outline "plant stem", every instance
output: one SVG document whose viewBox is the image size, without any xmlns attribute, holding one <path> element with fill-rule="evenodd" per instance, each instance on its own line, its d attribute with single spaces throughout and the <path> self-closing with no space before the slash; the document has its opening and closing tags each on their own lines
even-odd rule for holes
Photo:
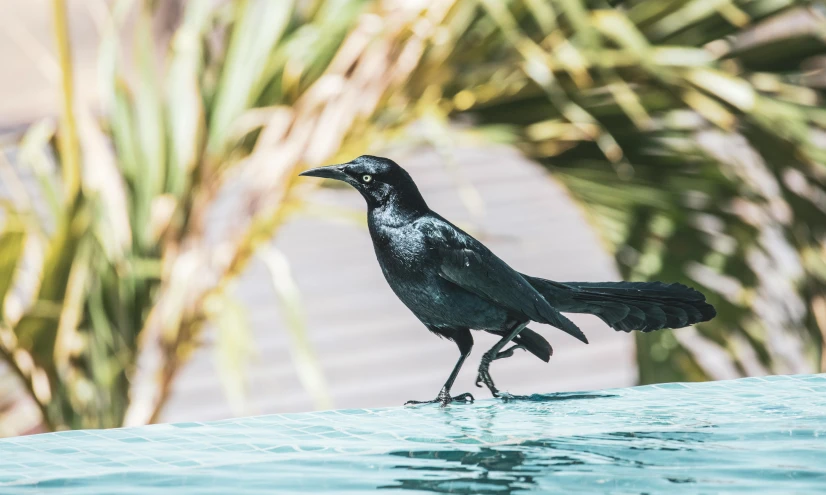
<svg viewBox="0 0 826 495">
<path fill-rule="evenodd" d="M 33 402 L 37 405 L 41 412 L 41 422 L 48 431 L 55 431 L 54 425 L 50 420 L 46 405 L 37 400 L 36 394 L 35 394 L 32 382 L 16 364 L 10 351 L 0 344 L 0 360 L 5 361 L 8 365 L 19 377 L 26 387 L 26 391 Z"/>
<path fill-rule="evenodd" d="M 69 205 L 73 204 L 79 192 L 80 184 L 80 154 L 74 109 L 74 91 L 73 70 L 71 56 L 71 50 L 65 0 L 52 0 L 55 39 L 61 73 L 61 92 L 62 98 L 61 131 L 58 136 L 58 144 L 63 165 L 62 169 L 64 192 L 64 201 Z"/>
</svg>

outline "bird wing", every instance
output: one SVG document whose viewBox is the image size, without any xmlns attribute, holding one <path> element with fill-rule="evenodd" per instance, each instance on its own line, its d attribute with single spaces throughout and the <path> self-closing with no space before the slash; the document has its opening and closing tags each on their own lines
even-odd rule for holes
<svg viewBox="0 0 826 495">
<path fill-rule="evenodd" d="M 478 241 L 443 219 L 439 219 L 430 223 L 426 238 L 432 240 L 432 248 L 438 250 L 440 257 L 440 276 L 464 289 L 511 311 L 522 314 L 531 320 L 552 325 L 586 343 L 587 339 L 578 327 L 555 309 L 517 272 L 496 256 Z"/>
</svg>

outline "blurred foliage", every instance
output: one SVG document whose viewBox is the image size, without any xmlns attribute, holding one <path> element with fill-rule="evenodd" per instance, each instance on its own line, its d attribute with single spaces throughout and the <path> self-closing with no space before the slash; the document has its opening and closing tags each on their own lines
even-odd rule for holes
<svg viewBox="0 0 826 495">
<path fill-rule="evenodd" d="M 4 205 L 0 246 L 0 301 L 4 301 L 0 331 L 2 357 L 16 372 L 39 407 L 46 429 L 108 427 L 156 421 L 179 368 L 199 345 L 204 324 L 213 321 L 222 380 L 234 406 L 243 406 L 244 368 L 251 347 L 243 309 L 232 296 L 232 280 L 285 219 L 284 212 L 300 207 L 290 196 L 297 159 L 272 159 L 292 121 L 298 127 L 295 103 L 332 58 L 349 24 L 361 10 L 361 2 L 341 2 L 300 10 L 291 2 L 239 2 L 223 4 L 200 0 L 178 3 L 180 15 L 171 31 L 150 2 L 115 1 L 102 33 L 99 71 L 103 110 L 99 118 L 75 101 L 65 2 L 54 0 L 53 7 L 64 107 L 57 128 L 49 119 L 31 127 L 16 150 L 19 167 L 3 162 L 3 184 L 14 194 Z M 231 232 L 210 232 L 205 226 L 211 207 L 231 184 L 251 191 L 237 207 Z M 320 407 L 330 403 L 312 351 L 302 347 L 300 373 Z M 281 301 L 293 320 L 300 311 L 294 298 Z M 278 273 L 280 287 L 290 286 L 288 268 Z M 36 178 L 35 188 L 25 186 L 28 174 Z M 292 58 L 297 42 L 303 50 L 300 58 Z M 284 69 L 291 71 L 289 81 L 281 77 Z"/>
<path fill-rule="evenodd" d="M 790 0 L 712 1 L 697 0 L 575 1 L 565 0 L 496 2 L 484 0 L 487 17 L 477 18 L 460 41 L 450 64 L 455 68 L 449 93 L 456 108 L 476 112 L 483 123 L 511 126 L 523 150 L 548 166 L 584 206 L 627 279 L 681 282 L 701 289 L 718 310 L 718 317 L 694 330 L 636 335 L 641 383 L 701 379 L 772 373 L 803 373 L 822 369 L 826 314 L 826 111 L 823 107 L 826 77 L 826 9 L 822 3 Z M 485 49 L 484 65 L 473 50 Z"/>
<path fill-rule="evenodd" d="M 699 287 L 718 308 L 720 317 L 696 329 L 637 336 L 641 382 L 812 370 L 821 358 L 826 315 L 824 127 L 824 24 L 821 3 L 790 0 L 436 0 L 428 2 L 348 0 L 282 1 L 115 1 L 104 24 L 99 64 L 102 109 L 97 116 L 74 102 L 70 53 L 63 1 L 53 0 L 64 106 L 58 128 L 48 120 L 32 126 L 20 144 L 18 159 L 37 178 L 36 194 L 15 186 L 17 168 L 0 162 L 3 181 L 15 193 L 4 205 L 0 238 L 0 354 L 25 384 L 50 429 L 140 424 L 157 420 L 179 369 L 201 342 L 205 322 L 215 323 L 223 382 L 234 404 L 243 405 L 245 355 L 249 350 L 243 309 L 232 296 L 232 281 L 259 250 L 285 308 L 301 380 L 321 405 L 327 400 L 323 379 L 304 335 L 298 297 L 285 257 L 265 246 L 290 214 L 298 212 L 349 219 L 352 215 L 311 204 L 293 177 L 303 167 L 325 164 L 412 136 L 441 148 L 469 141 L 512 141 L 553 170 L 586 209 L 627 278 L 678 281 Z M 225 194 L 238 199 L 221 206 L 234 222 L 222 229 L 207 228 L 208 214 Z M 473 192 L 463 188 L 463 198 L 474 204 Z"/>
</svg>

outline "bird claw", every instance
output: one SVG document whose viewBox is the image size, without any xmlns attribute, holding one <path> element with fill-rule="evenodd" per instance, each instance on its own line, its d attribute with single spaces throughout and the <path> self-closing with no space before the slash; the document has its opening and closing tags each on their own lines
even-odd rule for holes
<svg viewBox="0 0 826 495">
<path fill-rule="evenodd" d="M 498 389 L 496 388 L 488 370 L 487 366 L 480 366 L 476 381 L 476 386 L 480 388 L 483 386 L 479 383 L 484 383 L 494 397 L 498 397 L 499 393 Z"/>
<path fill-rule="evenodd" d="M 405 406 L 411 405 L 432 404 L 438 403 L 441 407 L 445 407 L 449 404 L 455 402 L 467 404 L 473 403 L 476 399 L 469 393 L 465 393 L 452 397 L 448 394 L 444 392 L 440 392 L 439 396 L 435 399 L 426 401 L 421 401 L 411 400 L 406 402 Z"/>
<path fill-rule="evenodd" d="M 494 397 L 498 397 L 499 391 L 495 386 L 489 371 L 489 367 L 492 361 L 498 359 L 498 355 L 490 355 L 489 353 L 485 353 L 482 358 L 478 371 L 476 382 L 476 386 L 480 388 L 483 386 L 479 383 L 483 383 L 490 391 Z M 515 346 L 503 352 L 511 352 L 518 346 Z"/>
<path fill-rule="evenodd" d="M 478 388 L 482 388 L 482 381 L 487 385 L 486 375 L 489 380 L 489 372 L 487 371 L 487 367 L 483 363 L 479 368 L 475 384 Z"/>
</svg>

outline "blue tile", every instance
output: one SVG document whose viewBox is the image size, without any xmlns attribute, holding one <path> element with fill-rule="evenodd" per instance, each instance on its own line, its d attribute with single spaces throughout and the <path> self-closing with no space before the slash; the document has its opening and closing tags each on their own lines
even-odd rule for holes
<svg viewBox="0 0 826 495">
<path fill-rule="evenodd" d="M 101 431 L 67 432 L 0 440 L 0 494 L 55 493 L 71 495 L 179 494 L 364 493 L 378 490 L 461 493 L 700 493 L 735 492 L 786 493 L 826 493 L 826 375 L 785 377 L 764 377 L 727 382 L 667 384 L 608 391 L 540 395 L 505 401 L 482 400 L 472 405 L 332 411 L 223 420 L 216 423 L 183 423 Z"/>
</svg>

